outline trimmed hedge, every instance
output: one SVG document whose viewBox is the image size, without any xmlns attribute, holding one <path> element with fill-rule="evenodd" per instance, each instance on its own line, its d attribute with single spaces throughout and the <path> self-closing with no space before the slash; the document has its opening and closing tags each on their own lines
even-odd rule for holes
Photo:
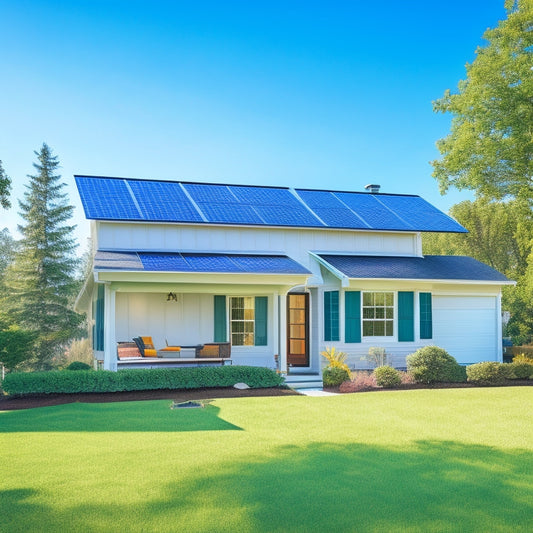
<svg viewBox="0 0 533 533">
<path fill-rule="evenodd" d="M 467 372 L 468 381 L 481 385 L 501 385 L 508 379 L 509 373 L 509 365 L 505 365 L 498 362 L 481 362 L 468 366 L 466 370 Z"/>
<path fill-rule="evenodd" d="M 350 372 L 342 368 L 335 366 L 327 366 L 322 369 L 323 385 L 333 387 L 338 386 L 345 381 L 350 380 Z"/>
<path fill-rule="evenodd" d="M 395 387 L 400 385 L 402 381 L 400 372 L 388 365 L 384 365 L 376 368 L 373 373 L 375 377 L 377 385 L 386 388 L 390 388 Z"/>
<path fill-rule="evenodd" d="M 237 383 L 242 382 L 253 388 L 279 387 L 284 385 L 284 379 L 274 371 L 266 368 L 243 366 L 222 366 L 218 367 L 208 367 L 153 369 L 127 369 L 116 372 L 110 371 L 59 371 L 24 373 L 8 373 L 2 383 L 2 390 L 11 395 L 67 393 L 92 393 L 168 389 L 186 389 L 224 387 L 231 387 Z"/>
</svg>

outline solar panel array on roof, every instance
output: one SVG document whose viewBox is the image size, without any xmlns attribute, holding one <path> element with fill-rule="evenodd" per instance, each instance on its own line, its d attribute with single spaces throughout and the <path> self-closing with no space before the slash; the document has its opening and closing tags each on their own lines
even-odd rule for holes
<svg viewBox="0 0 533 533">
<path fill-rule="evenodd" d="M 245 225 L 351 229 L 363 230 L 467 232 L 462 226 L 418 196 L 297 189 L 293 192 L 287 188 L 160 181 L 84 176 L 75 176 L 85 213 L 88 219 L 107 220 Z"/>
<path fill-rule="evenodd" d="M 98 251 L 95 258 L 95 268 L 99 270 L 131 270 L 157 272 L 200 272 L 223 273 L 250 273 L 273 274 L 311 274 L 306 268 L 287 256 L 283 255 L 262 255 L 242 254 L 166 252 L 124 252 L 118 253 L 102 251 Z"/>
</svg>

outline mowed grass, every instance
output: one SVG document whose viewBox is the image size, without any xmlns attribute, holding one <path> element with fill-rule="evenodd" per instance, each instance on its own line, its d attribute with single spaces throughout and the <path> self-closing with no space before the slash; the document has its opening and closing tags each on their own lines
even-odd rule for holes
<svg viewBox="0 0 533 533">
<path fill-rule="evenodd" d="M 146 532 L 335 532 L 532 531 L 533 523 L 533 387 L 512 387 L 367 393 L 316 398 L 299 396 L 215 400 L 203 409 L 170 410 L 170 401 L 70 405 L 0 413 L 0 532 L 105 532 L 109 531 Z"/>
</svg>

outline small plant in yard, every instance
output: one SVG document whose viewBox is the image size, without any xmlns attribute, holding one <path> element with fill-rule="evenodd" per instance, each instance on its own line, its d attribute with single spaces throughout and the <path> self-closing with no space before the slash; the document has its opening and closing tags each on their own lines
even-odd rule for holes
<svg viewBox="0 0 533 533">
<path fill-rule="evenodd" d="M 73 371 L 88 370 L 92 370 L 91 366 L 83 362 L 78 361 L 74 361 L 68 365 L 65 369 L 66 370 Z"/>
<path fill-rule="evenodd" d="M 416 382 L 424 383 L 445 382 L 462 382 L 466 381 L 466 375 L 464 370 L 451 355 L 442 348 L 435 346 L 426 346 L 406 357 L 408 372 L 412 375 Z"/>
<path fill-rule="evenodd" d="M 397 370 L 387 365 L 377 367 L 373 373 L 375 377 L 377 385 L 384 388 L 390 388 L 395 387 L 400 385 L 402 381 L 400 374 Z"/>
<path fill-rule="evenodd" d="M 334 367 L 327 366 L 323 368 L 322 373 L 324 386 L 334 387 L 338 386 L 344 382 L 350 380 L 350 372 L 345 370 L 344 368 Z"/>
<path fill-rule="evenodd" d="M 374 367 L 378 367 L 387 365 L 388 361 L 388 355 L 386 352 L 385 348 L 381 347 L 370 347 L 367 355 L 362 357 L 362 359 L 368 361 L 372 363 Z"/>
<path fill-rule="evenodd" d="M 471 382 L 482 385 L 500 385 L 505 382 L 509 374 L 506 365 L 496 362 L 482 362 L 468 366 L 466 370 L 468 381 Z"/>
<path fill-rule="evenodd" d="M 371 390 L 377 386 L 376 379 L 372 372 L 365 371 L 360 371 L 353 373 L 351 381 L 346 381 L 341 384 L 339 389 L 341 393 L 347 393 L 363 391 L 367 390 Z"/>
<path fill-rule="evenodd" d="M 511 369 L 511 376 L 508 376 L 509 379 L 529 379 L 533 377 L 533 360 L 527 362 L 513 361 L 513 362 L 508 365 Z"/>
<path fill-rule="evenodd" d="M 322 370 L 324 386 L 338 386 L 343 382 L 349 380 L 351 375 L 350 370 L 345 361 L 346 361 L 347 354 L 341 351 L 337 351 L 335 347 L 331 347 L 320 353 L 329 362 Z"/>
</svg>

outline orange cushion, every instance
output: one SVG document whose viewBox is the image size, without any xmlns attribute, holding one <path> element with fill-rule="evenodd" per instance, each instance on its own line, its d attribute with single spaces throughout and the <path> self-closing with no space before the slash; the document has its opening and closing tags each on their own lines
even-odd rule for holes
<svg viewBox="0 0 533 533">
<path fill-rule="evenodd" d="M 153 350 L 154 348 L 154 346 L 153 341 L 151 336 L 141 336 L 141 338 L 144 344 L 146 349 Z M 145 355 L 146 357 L 146 352 Z"/>
<path fill-rule="evenodd" d="M 177 346 L 168 346 L 161 349 L 159 350 L 162 351 L 181 351 L 181 347 Z"/>
<path fill-rule="evenodd" d="M 157 357 L 157 351 L 158 350 L 145 348 L 144 353 L 144 357 Z"/>
</svg>

